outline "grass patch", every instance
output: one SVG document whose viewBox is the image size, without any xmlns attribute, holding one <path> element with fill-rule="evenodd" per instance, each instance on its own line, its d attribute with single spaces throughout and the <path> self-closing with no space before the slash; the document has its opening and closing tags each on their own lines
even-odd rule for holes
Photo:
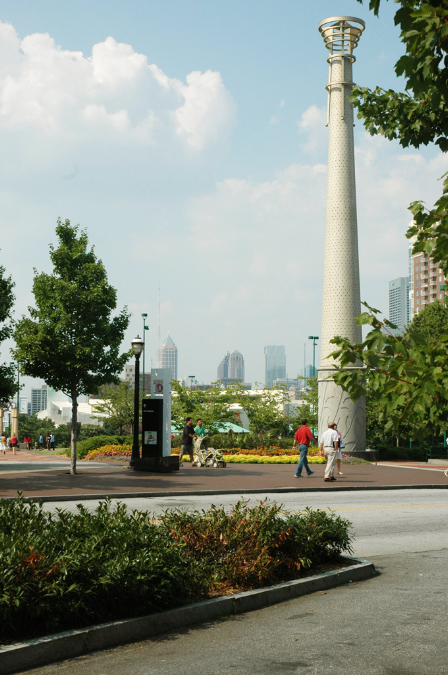
<svg viewBox="0 0 448 675">
<path fill-rule="evenodd" d="M 44 511 L 42 504 L 27 504 L 20 500 L 0 500 L 0 632 L 2 639 L 24 637 L 148 614 L 225 593 L 231 588 L 238 592 L 295 578 L 320 564 L 334 560 L 343 552 L 351 552 L 351 525 L 347 520 L 328 512 L 307 510 L 300 514 L 283 514 L 278 504 L 265 502 L 251 508 L 242 500 L 229 513 L 218 507 L 192 513 L 183 510 L 167 511 L 156 520 L 147 513 L 128 511 L 123 503 L 112 507 L 109 501 L 103 501 L 93 513 L 80 504 L 75 514 L 60 510 L 55 514 Z"/>
</svg>

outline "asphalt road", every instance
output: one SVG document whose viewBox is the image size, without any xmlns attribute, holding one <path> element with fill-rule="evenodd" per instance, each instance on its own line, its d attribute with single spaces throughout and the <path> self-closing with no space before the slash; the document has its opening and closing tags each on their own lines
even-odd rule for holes
<svg viewBox="0 0 448 675">
<path fill-rule="evenodd" d="M 216 675 L 263 675 L 282 674 L 317 675 L 329 673 L 339 675 L 442 675 L 448 671 L 447 567 L 448 563 L 448 536 L 446 528 L 448 505 L 447 490 L 401 490 L 389 491 L 281 495 L 281 501 L 288 510 L 300 510 L 308 506 L 333 509 L 354 523 L 356 554 L 374 561 L 380 574 L 371 580 L 350 584 L 325 592 L 319 592 L 265 609 L 205 625 L 189 627 L 165 636 L 29 671 L 29 675 Z M 126 500 L 131 508 L 144 508 L 156 513 L 168 507 L 206 508 L 211 501 L 206 498 L 193 497 L 178 499 L 141 499 Z M 220 496 L 219 503 L 231 504 L 236 498 Z M 94 503 L 86 501 L 87 508 L 94 508 Z M 57 508 L 56 504 L 46 504 L 45 508 Z M 68 503 L 58 505 L 67 509 Z"/>
<path fill-rule="evenodd" d="M 367 557 L 397 553 L 438 550 L 442 542 L 448 548 L 448 535 L 446 525 L 448 518 L 448 490 L 421 489 L 417 490 L 390 490 L 319 493 L 301 493 L 265 494 L 266 498 L 284 505 L 286 511 L 299 511 L 308 506 L 315 508 L 330 509 L 352 522 L 354 530 L 354 554 L 361 557 Z M 212 504 L 223 504 L 228 508 L 239 499 L 234 495 L 220 495 L 214 498 L 207 496 L 147 498 L 123 499 L 130 509 L 146 510 L 157 514 L 168 508 L 206 509 Z M 78 502 L 49 502 L 44 504 L 47 510 L 54 511 L 58 508 L 76 510 Z M 87 501 L 82 502 L 89 509 L 97 508 L 98 500 Z M 251 504 L 257 504 L 261 498 L 252 496 L 249 500 Z M 110 500 L 114 503 L 118 500 Z"/>
</svg>

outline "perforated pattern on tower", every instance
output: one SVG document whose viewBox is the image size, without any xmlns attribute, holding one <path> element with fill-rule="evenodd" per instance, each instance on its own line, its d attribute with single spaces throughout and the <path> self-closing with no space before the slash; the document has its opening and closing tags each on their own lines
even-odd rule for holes
<svg viewBox="0 0 448 675">
<path fill-rule="evenodd" d="M 356 316 L 361 312 L 358 249 L 353 128 L 353 109 L 349 99 L 350 90 L 353 86 L 352 65 L 355 60 L 353 52 L 365 27 L 362 20 L 351 17 L 333 17 L 320 23 L 319 28 L 329 52 L 328 60 L 329 68 L 327 124 L 329 128 L 329 142 L 324 265 L 321 346 L 321 362 L 319 370 L 319 434 L 324 431 L 329 420 L 338 423 L 348 451 L 365 450 L 365 403 L 363 399 L 354 402 L 331 378 L 332 362 L 327 357 L 336 347 L 329 342 L 334 336 L 339 335 L 358 342 L 362 339 L 361 328 L 356 325 Z"/>
<path fill-rule="evenodd" d="M 329 97 L 328 112 L 329 142 L 324 270 L 321 347 L 321 367 L 329 366 L 327 357 L 335 348 L 329 341 L 337 334 L 357 341 L 361 339 L 361 329 L 355 325 L 355 318 L 360 312 L 360 293 L 356 201 L 353 129 L 353 109 L 349 99 L 349 94 L 353 84 L 352 74 L 353 50 L 358 43 L 364 24 L 361 20 L 350 17 L 336 17 L 320 22 L 319 29 L 330 52 L 328 59 L 330 72 L 327 88 Z M 359 26 L 352 24 L 359 21 Z"/>
</svg>

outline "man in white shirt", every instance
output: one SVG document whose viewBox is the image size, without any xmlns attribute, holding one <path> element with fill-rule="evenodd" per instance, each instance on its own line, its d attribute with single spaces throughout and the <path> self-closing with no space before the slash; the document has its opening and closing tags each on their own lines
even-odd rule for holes
<svg viewBox="0 0 448 675">
<path fill-rule="evenodd" d="M 337 450 L 339 446 L 339 440 L 337 431 L 335 429 L 336 425 L 333 421 L 328 423 L 328 428 L 322 435 L 319 446 L 320 450 L 323 450 L 327 458 L 327 462 L 324 477 L 324 481 L 335 481 L 334 474 L 336 455 Z"/>
</svg>

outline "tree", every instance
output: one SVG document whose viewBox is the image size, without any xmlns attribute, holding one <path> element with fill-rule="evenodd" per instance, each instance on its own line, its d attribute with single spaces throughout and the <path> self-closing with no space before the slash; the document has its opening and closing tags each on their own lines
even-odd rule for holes
<svg viewBox="0 0 448 675">
<path fill-rule="evenodd" d="M 380 133 L 389 139 L 397 139 L 403 147 L 426 145 L 433 142 L 445 153 L 448 149 L 448 5 L 440 0 L 400 0 L 400 6 L 395 15 L 395 24 L 401 27 L 400 37 L 405 47 L 405 53 L 395 64 L 396 75 L 405 77 L 405 92 L 386 91 L 378 87 L 373 90 L 356 86 L 352 93 L 352 101 L 358 109 L 358 118 L 363 119 L 366 128 L 372 135 Z M 406 233 L 408 238 L 415 236 L 414 252 L 425 252 L 438 263 L 444 272 L 448 275 L 448 174 L 444 174 L 442 197 L 427 211 L 422 201 L 415 201 L 409 206 L 415 221 Z M 381 0 L 370 0 L 369 7 L 378 16 Z"/>
<path fill-rule="evenodd" d="M 409 327 L 410 331 L 419 333 L 425 340 L 428 345 L 433 346 L 437 343 L 441 336 L 448 333 L 448 308 L 446 302 L 441 302 L 437 300 L 426 305 L 420 312 L 413 317 Z"/>
<path fill-rule="evenodd" d="M 53 264 L 53 274 L 39 273 L 35 270 L 33 289 L 36 307 L 29 307 L 29 317 L 23 316 L 17 323 L 14 335 L 17 346 L 14 352 L 24 374 L 41 378 L 50 386 L 67 394 L 72 400 L 71 473 L 76 474 L 76 442 L 78 397 L 83 394 L 95 393 L 102 384 L 117 381 L 116 373 L 121 370 L 129 357 L 129 352 L 120 355 L 119 351 L 123 336 L 129 322 L 129 315 L 125 307 L 115 318 L 111 316 L 117 305 L 115 289 L 108 284 L 106 270 L 101 260 L 97 259 L 93 249 L 88 250 L 88 239 L 86 231 L 80 231 L 78 226 L 72 226 L 69 220 L 62 221 L 58 218 L 56 232 L 59 242 L 58 248 L 50 244 L 50 257 Z"/>
<path fill-rule="evenodd" d="M 9 337 L 12 331 L 11 324 L 11 314 L 15 298 L 13 293 L 14 283 L 11 278 L 5 275 L 5 268 L 0 264 L 0 343 Z M 17 389 L 14 367 L 4 363 L 0 365 L 0 407 L 8 406 Z"/>
<path fill-rule="evenodd" d="M 250 431 L 260 434 L 270 431 L 275 432 L 279 435 L 287 435 L 292 419 L 284 413 L 285 404 L 289 404 L 289 397 L 285 388 L 273 388 L 265 387 L 255 394 L 248 391 L 239 386 L 232 386 L 231 391 L 233 402 L 240 404 L 245 411 L 248 417 Z"/>
<path fill-rule="evenodd" d="M 415 330 L 410 330 L 403 336 L 396 336 L 391 333 L 390 328 L 397 328 L 394 324 L 385 319 L 381 321 L 378 317 L 379 311 L 363 303 L 369 309 L 357 318 L 357 325 L 370 325 L 371 329 L 362 343 L 352 343 L 346 338 L 336 337 L 331 341 L 338 347 L 330 356 L 338 362 L 333 376 L 337 384 L 350 393 L 353 400 L 366 395 L 367 381 L 371 396 L 382 403 L 378 421 L 384 423 L 385 432 L 407 422 L 414 423 L 416 436 L 420 438 L 425 437 L 429 426 L 435 438 L 448 425 L 448 334 L 442 335 L 434 345 L 427 344 L 425 337 Z M 363 365 L 365 369 L 355 368 L 345 371 L 346 367 Z"/>
<path fill-rule="evenodd" d="M 134 391 L 129 382 L 122 381 L 117 384 L 107 384 L 100 387 L 98 391 L 98 396 L 104 402 L 95 404 L 95 412 L 107 415 L 107 423 L 118 428 L 119 435 L 123 435 L 126 430 L 129 434 L 133 424 L 134 412 Z M 105 419 L 102 417 L 96 417 L 99 419 Z"/>
<path fill-rule="evenodd" d="M 205 426 L 210 434 L 216 433 L 223 422 L 238 423 L 235 413 L 229 408 L 234 399 L 229 392 L 221 388 L 218 383 L 213 383 L 211 388 L 203 391 L 195 389 L 190 389 L 184 386 L 177 381 L 173 379 L 172 386 L 173 391 L 171 412 L 172 420 L 179 431 L 183 428 L 187 416 L 192 417 L 194 422 L 199 418 L 203 419 Z"/>
<path fill-rule="evenodd" d="M 318 383 L 317 376 L 313 376 L 312 378 L 306 378 L 306 388 L 302 398 L 305 403 L 298 409 L 296 419 L 295 421 L 298 426 L 302 419 L 307 419 L 309 427 L 318 428 Z"/>
</svg>

